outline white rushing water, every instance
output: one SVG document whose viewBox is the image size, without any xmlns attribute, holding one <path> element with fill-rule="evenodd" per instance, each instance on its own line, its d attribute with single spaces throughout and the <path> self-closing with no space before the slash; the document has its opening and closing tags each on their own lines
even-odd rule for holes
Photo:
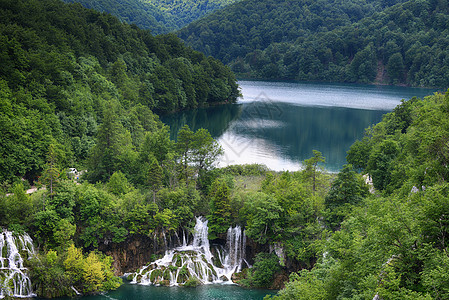
<svg viewBox="0 0 449 300">
<path fill-rule="evenodd" d="M 201 217 L 196 218 L 196 224 L 192 243 L 188 245 L 185 238 L 182 246 L 166 251 L 164 257 L 149 264 L 133 274 L 133 278 L 131 283 L 136 283 L 144 285 L 148 285 L 152 284 L 157 285 L 174 286 L 183 285 L 192 280 L 196 281 L 201 284 L 231 282 L 231 278 L 232 274 L 241 270 L 244 263 L 246 240 L 244 232 L 240 226 L 232 227 L 228 229 L 226 247 L 211 247 L 208 238 L 208 221 Z"/>
<path fill-rule="evenodd" d="M 4 298 L 8 296 L 20 298 L 27 298 L 35 296 L 32 291 L 31 281 L 27 274 L 27 270 L 24 266 L 24 258 L 28 259 L 35 255 L 35 252 L 32 240 L 27 234 L 20 235 L 16 235 L 9 231 L 4 231 L 0 233 L 0 299 Z"/>
</svg>

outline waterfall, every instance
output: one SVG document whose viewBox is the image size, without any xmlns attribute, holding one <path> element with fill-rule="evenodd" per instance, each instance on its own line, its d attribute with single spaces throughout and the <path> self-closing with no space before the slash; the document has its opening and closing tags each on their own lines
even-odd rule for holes
<svg viewBox="0 0 449 300">
<path fill-rule="evenodd" d="M 176 286 L 183 285 L 192 280 L 202 284 L 230 282 L 232 274 L 241 270 L 244 263 L 246 241 L 246 237 L 241 227 L 239 226 L 229 228 L 227 232 L 227 239 L 225 248 L 221 247 L 212 246 L 212 251 L 208 237 L 208 221 L 202 217 L 197 217 L 193 236 L 193 240 L 191 244 L 187 245 L 186 238 L 183 236 L 183 245 L 166 251 L 164 257 L 160 259 L 150 263 L 131 275 L 132 280 L 131 283 L 136 283 L 144 285 L 154 284 L 155 285 Z"/>
<path fill-rule="evenodd" d="M 232 273 L 241 271 L 242 263 L 244 262 L 246 243 L 246 236 L 242 230 L 240 226 L 233 227 L 235 228 L 230 227 L 227 232 L 227 244 L 228 254 L 224 260 L 224 264 L 228 270 L 232 271 Z"/>
<path fill-rule="evenodd" d="M 26 273 L 27 269 L 23 265 L 24 260 L 23 256 L 28 259 L 35 255 L 35 253 L 31 238 L 27 234 L 21 235 L 15 235 L 9 231 L 4 231 L 0 233 L 0 299 L 4 298 L 7 296 L 25 298 L 36 296 L 32 292 L 31 282 Z"/>
</svg>

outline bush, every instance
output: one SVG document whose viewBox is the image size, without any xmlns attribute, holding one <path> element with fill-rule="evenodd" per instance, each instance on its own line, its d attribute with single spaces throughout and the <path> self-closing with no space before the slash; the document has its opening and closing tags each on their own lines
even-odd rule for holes
<svg viewBox="0 0 449 300">
<path fill-rule="evenodd" d="M 262 287 L 266 288 L 270 287 L 277 272 L 281 270 L 281 267 L 279 263 L 279 258 L 273 253 L 258 253 L 255 258 L 255 262 L 253 267 L 248 277 L 250 285 L 254 287 Z"/>
</svg>

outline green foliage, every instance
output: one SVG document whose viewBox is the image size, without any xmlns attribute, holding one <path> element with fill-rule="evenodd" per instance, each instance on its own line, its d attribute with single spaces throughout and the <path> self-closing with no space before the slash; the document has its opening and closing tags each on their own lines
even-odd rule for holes
<svg viewBox="0 0 449 300">
<path fill-rule="evenodd" d="M 54 229 L 53 232 L 53 237 L 56 244 L 57 245 L 63 249 L 67 249 L 70 245 L 72 241 L 74 235 L 76 231 L 76 226 L 72 224 L 66 219 L 60 219 L 56 224 Z"/>
<path fill-rule="evenodd" d="M 33 204 L 30 198 L 30 196 L 25 193 L 24 187 L 22 183 L 16 183 L 12 188 L 12 194 L 8 196 L 3 195 L 0 199 L 0 214 L 2 217 L 0 223 L 1 225 L 6 227 L 14 225 L 19 226 L 27 224 L 32 214 L 33 208 Z"/>
<path fill-rule="evenodd" d="M 153 191 L 153 200 L 155 203 L 155 196 L 157 191 L 160 187 L 162 183 L 162 176 L 163 171 L 161 167 L 154 156 L 150 159 L 150 163 L 148 173 L 148 181 L 149 185 Z"/>
<path fill-rule="evenodd" d="M 146 0 L 147 3 L 151 3 L 157 7 L 163 12 L 165 13 L 166 17 L 173 19 L 176 25 L 175 29 L 179 29 L 190 23 L 195 20 L 199 19 L 203 16 L 208 14 L 225 6 L 238 1 L 239 0 L 212 0 L 208 1 L 200 0 L 191 1 L 183 0 L 178 0 L 174 1 L 168 0 L 157 1 L 153 0 Z"/>
<path fill-rule="evenodd" d="M 325 198 L 325 205 L 328 212 L 326 216 L 326 219 L 332 229 L 337 228 L 345 216 L 350 215 L 351 206 L 359 204 L 368 194 L 369 190 L 363 179 L 360 175 L 356 174 L 351 165 L 345 165 L 341 171 L 338 174 L 335 180 L 333 181 L 332 186 Z"/>
<path fill-rule="evenodd" d="M 307 175 L 302 172 L 283 172 L 279 174 L 268 173 L 262 183 L 260 192 L 249 192 L 244 190 L 239 194 L 239 198 L 243 203 L 240 213 L 240 220 L 246 222 L 247 235 L 260 243 L 277 243 L 289 259 L 294 259 L 304 266 L 311 267 L 315 256 L 315 243 L 321 236 L 321 211 L 324 207 L 324 197 L 327 191 L 326 186 L 330 185 L 330 178 L 322 173 L 314 192 Z M 237 205 L 233 206 L 239 209 Z"/>
<path fill-rule="evenodd" d="M 170 209 L 176 216 L 177 223 L 187 225 L 193 219 L 196 214 L 204 214 L 209 210 L 202 207 L 206 204 L 201 198 L 200 194 L 198 190 L 191 186 L 185 187 L 186 186 L 181 186 L 176 189 L 172 190 L 165 188 L 160 190 L 157 195 L 158 199 L 158 204 L 161 209 Z"/>
<path fill-rule="evenodd" d="M 392 180 L 391 175 L 393 166 L 393 162 L 394 158 L 398 155 L 399 151 L 398 145 L 395 141 L 389 140 L 385 140 L 380 144 L 375 146 L 370 155 L 366 169 L 373 178 L 374 187 L 380 190 L 385 190 Z"/>
<path fill-rule="evenodd" d="M 292 273 L 290 276 L 290 281 L 286 284 L 286 288 L 280 291 L 276 296 L 263 298 L 267 300 L 269 299 L 282 300 L 292 299 L 311 300 L 323 300 L 328 299 L 327 294 L 325 287 L 325 283 L 317 277 L 314 273 L 304 269 L 297 273 Z"/>
<path fill-rule="evenodd" d="M 313 191 L 316 191 L 316 183 L 318 174 L 317 173 L 318 169 L 318 165 L 319 163 L 323 163 L 325 162 L 325 158 L 323 157 L 321 152 L 316 150 L 313 150 L 313 154 L 314 156 L 304 161 L 305 165 L 305 171 L 304 169 L 305 176 L 311 178 L 312 182 Z"/>
<path fill-rule="evenodd" d="M 267 173 L 268 169 L 265 165 L 257 164 L 249 164 L 245 165 L 230 165 L 221 169 L 225 174 L 229 174 L 235 176 L 257 176 L 264 175 Z"/>
<path fill-rule="evenodd" d="M 272 195 L 268 195 L 260 192 L 246 195 L 246 199 L 244 199 L 245 206 L 244 206 L 242 215 L 247 224 L 246 231 L 247 236 L 259 243 L 264 244 L 270 241 L 276 241 L 279 239 L 279 235 L 282 230 L 282 225 L 281 220 L 283 209 Z"/>
<path fill-rule="evenodd" d="M 75 287 L 77 287 L 85 293 L 94 293 L 105 290 L 105 288 L 111 289 L 115 289 L 121 284 L 121 280 L 112 276 L 111 267 L 111 260 L 105 257 L 98 256 L 95 252 L 90 252 L 88 256 L 85 258 L 81 251 L 72 245 L 67 249 L 67 256 L 63 262 L 64 267 L 67 273 L 75 283 Z"/>
<path fill-rule="evenodd" d="M 50 298 L 59 297 L 67 295 L 73 295 L 74 291 L 70 287 L 72 281 L 69 275 L 65 271 L 62 262 L 62 256 L 55 251 L 51 250 L 46 253 L 47 254 L 40 255 L 32 260 L 30 263 L 31 266 L 30 271 L 30 278 L 36 288 L 34 290 L 36 294 L 42 297 Z"/>
<path fill-rule="evenodd" d="M 129 183 L 126 177 L 121 171 L 116 171 L 118 172 L 113 173 L 109 180 L 108 184 L 107 182 L 107 187 L 109 192 L 115 195 L 122 195 L 127 193 L 130 192 L 131 188 Z"/>
<path fill-rule="evenodd" d="M 367 168 L 366 167 L 368 162 L 369 154 L 371 147 L 369 143 L 367 138 L 362 139 L 364 140 L 358 140 L 353 143 L 347 153 L 346 161 L 351 164 L 358 170 Z"/>
<path fill-rule="evenodd" d="M 249 285 L 255 287 L 262 287 L 266 288 L 270 287 L 274 278 L 276 274 L 281 268 L 279 263 L 279 259 L 274 253 L 268 254 L 270 253 L 258 253 L 255 258 L 255 262 L 248 275 Z"/>
<path fill-rule="evenodd" d="M 116 108 L 110 104 L 105 108 L 103 122 L 98 130 L 97 137 L 97 144 L 92 148 L 92 153 L 89 158 L 89 165 L 91 170 L 88 174 L 89 180 L 93 182 L 108 180 L 114 172 L 119 170 L 128 171 L 129 167 L 134 160 L 136 155 L 133 148 L 131 136 L 129 131 L 127 131 L 119 121 L 117 117 Z"/>
<path fill-rule="evenodd" d="M 214 167 L 217 159 L 223 152 L 223 150 L 216 140 L 213 139 L 208 131 L 202 128 L 194 132 L 185 124 L 179 131 L 178 133 L 176 145 L 177 152 L 180 158 L 181 177 L 188 186 L 190 176 L 194 174 L 203 175 Z"/>
<path fill-rule="evenodd" d="M 396 84 L 400 82 L 403 82 L 404 72 L 404 65 L 403 58 L 401 54 L 402 53 L 394 53 L 388 60 L 387 66 L 387 70 L 391 83 Z"/>
<path fill-rule="evenodd" d="M 325 200 L 326 209 L 325 216 L 332 220 L 342 221 L 338 231 L 323 234 L 323 240 L 315 244 L 319 259 L 310 272 L 302 271 L 277 297 L 281 299 L 358 299 L 373 299 L 376 295 L 381 299 L 444 299 L 447 295 L 447 228 L 448 187 L 446 170 L 440 166 L 446 163 L 445 147 L 440 140 L 448 137 L 447 112 L 448 95 L 435 94 L 422 100 L 414 99 L 405 101 L 384 117 L 382 121 L 369 130 L 365 138 L 352 147 L 349 157 L 358 162 L 364 152 L 367 156 L 365 168 L 361 162 L 358 166 L 373 176 L 374 195 L 367 195 L 360 178 L 347 165 L 336 177 Z"/>
<path fill-rule="evenodd" d="M 48 153 L 47 158 L 47 162 L 42 173 L 42 175 L 40 179 L 41 183 L 48 186 L 49 190 L 49 195 L 52 199 L 53 198 L 54 194 L 54 189 L 61 174 L 60 170 L 58 170 L 58 160 L 56 151 L 56 147 L 54 144 L 50 144 Z"/>
<path fill-rule="evenodd" d="M 51 250 L 35 258 L 30 262 L 31 266 L 31 272 L 30 276 L 33 283 L 37 288 L 36 292 L 38 296 L 50 298 L 66 296 L 75 296 L 74 288 L 78 291 L 87 294 L 91 294 L 114 289 L 120 286 L 121 282 L 120 278 L 114 276 L 111 269 L 112 258 L 90 252 L 86 258 L 79 249 L 72 244 L 61 253 Z"/>
<path fill-rule="evenodd" d="M 245 0 L 226 7 L 188 25 L 180 30 L 179 35 L 187 43 L 196 49 L 220 59 L 241 77 L 262 79 L 316 81 L 351 82 L 447 87 L 448 83 L 448 70 L 446 66 L 447 52 L 447 24 L 449 9 L 446 2 L 427 0 L 423 2 L 401 0 L 389 1 L 341 1 L 329 0 L 305 1 Z"/>
<path fill-rule="evenodd" d="M 134 0 L 119 1 L 113 0 L 98 0 L 93 2 L 86 0 L 63 0 L 69 3 L 79 3 L 88 8 L 103 12 L 109 13 L 117 17 L 123 22 L 135 24 L 141 28 L 148 29 L 155 34 L 165 33 L 179 29 L 191 22 L 207 14 L 224 6 L 237 1 L 238 0 L 218 0 L 206 1 L 202 0 L 188 1 L 158 1 L 148 0 L 144 1 Z"/>
<path fill-rule="evenodd" d="M 88 166 L 87 178 L 92 182 L 106 182 L 115 171 L 121 170 L 128 179 L 134 181 L 132 167 L 138 165 L 136 161 L 137 149 L 144 140 L 146 132 L 159 132 L 163 128 L 157 117 L 151 111 L 166 112 L 227 101 L 235 102 L 239 94 L 235 78 L 230 69 L 214 59 L 188 48 L 173 34 L 155 37 L 147 31 L 122 23 L 114 17 L 75 5 L 64 4 L 56 0 L 20 0 L 1 7 L 0 52 L 2 67 L 0 74 L 0 124 L 2 135 L 0 181 L 10 184 L 21 177 L 32 183 L 43 173 L 40 181 L 48 185 L 60 171 L 70 167 Z M 159 165 L 165 162 L 159 158 L 169 154 L 154 148 Z M 135 183 L 144 184 L 139 177 Z"/>
<path fill-rule="evenodd" d="M 196 287 L 200 285 L 201 284 L 200 280 L 195 277 L 190 277 L 185 283 L 183 286 L 186 287 Z"/>
<path fill-rule="evenodd" d="M 212 191 L 210 205 L 210 215 L 208 216 L 209 224 L 209 235 L 212 240 L 217 234 L 226 232 L 229 227 L 231 216 L 230 194 L 231 192 L 230 188 L 225 180 L 221 178 L 217 178 L 212 185 Z"/>
</svg>

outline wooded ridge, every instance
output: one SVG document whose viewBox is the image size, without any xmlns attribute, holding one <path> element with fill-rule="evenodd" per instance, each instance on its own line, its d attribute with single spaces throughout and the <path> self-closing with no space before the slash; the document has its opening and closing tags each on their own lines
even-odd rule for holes
<svg viewBox="0 0 449 300">
<path fill-rule="evenodd" d="M 230 65 L 232 70 L 241 77 L 247 78 L 369 83 L 386 84 L 403 84 L 415 86 L 446 88 L 449 84 L 448 46 L 449 8 L 447 1 L 338 1 L 330 0 L 308 1 L 245 0 L 220 10 L 185 27 L 177 34 L 189 45 Z"/>
</svg>

